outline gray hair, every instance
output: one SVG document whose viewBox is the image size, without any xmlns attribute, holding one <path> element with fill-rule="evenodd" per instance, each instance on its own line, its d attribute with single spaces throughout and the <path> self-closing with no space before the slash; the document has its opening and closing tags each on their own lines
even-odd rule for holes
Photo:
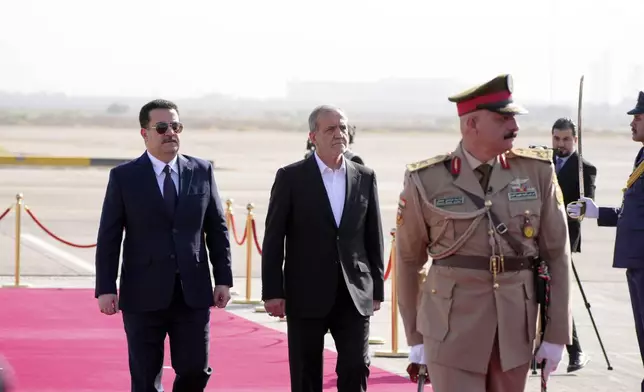
<svg viewBox="0 0 644 392">
<path fill-rule="evenodd" d="M 319 115 L 326 113 L 337 113 L 342 116 L 345 120 L 349 120 L 348 119 L 345 113 L 339 108 L 332 105 L 322 105 L 317 107 L 313 110 L 309 116 L 308 123 L 310 132 L 315 132 L 317 129 L 317 122 Z"/>
</svg>

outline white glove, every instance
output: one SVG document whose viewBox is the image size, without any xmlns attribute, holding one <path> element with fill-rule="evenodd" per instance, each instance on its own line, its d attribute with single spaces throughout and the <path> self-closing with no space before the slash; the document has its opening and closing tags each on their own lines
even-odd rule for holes
<svg viewBox="0 0 644 392">
<path fill-rule="evenodd" d="M 423 344 L 419 344 L 411 347 L 409 355 L 409 361 L 412 363 L 420 364 L 424 365 L 425 363 L 424 352 L 424 346 Z"/>
<path fill-rule="evenodd" d="M 599 211 L 598 207 L 592 199 L 585 197 L 583 197 L 579 200 L 585 202 L 586 206 L 585 217 L 590 218 L 598 218 L 598 211 Z M 571 218 L 576 219 L 579 217 L 581 211 L 581 207 L 580 203 L 574 203 L 574 202 L 567 205 L 567 212 Z"/>
<path fill-rule="evenodd" d="M 557 369 L 559 363 L 562 359 L 565 346 L 563 345 L 553 344 L 543 340 L 535 356 L 536 363 L 541 363 L 545 359 L 546 361 L 543 369 L 546 380 L 550 377 L 548 376 Z"/>
</svg>

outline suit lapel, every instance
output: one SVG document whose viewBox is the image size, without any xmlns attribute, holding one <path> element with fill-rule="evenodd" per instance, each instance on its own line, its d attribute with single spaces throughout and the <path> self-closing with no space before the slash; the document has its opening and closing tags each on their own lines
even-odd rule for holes
<svg viewBox="0 0 644 392">
<path fill-rule="evenodd" d="M 351 207 L 355 204 L 356 194 L 359 190 L 360 172 L 356 168 L 354 164 L 349 160 L 345 158 L 346 172 L 346 187 L 344 204 L 343 211 L 340 222 L 340 228 L 347 221 Z"/>
<path fill-rule="evenodd" d="M 154 207 L 162 210 L 165 216 L 169 217 L 167 209 L 157 181 L 157 177 L 152 164 L 146 152 L 144 152 L 142 156 L 137 160 L 140 170 L 140 179 L 142 188 L 149 196 L 148 198 Z"/>
<path fill-rule="evenodd" d="M 570 171 L 571 174 L 577 171 L 578 165 L 578 155 L 576 151 L 575 151 L 564 164 L 561 170 L 565 172 Z"/>
<path fill-rule="evenodd" d="M 311 154 L 307 162 L 308 175 L 307 176 L 310 180 L 311 186 L 314 191 L 313 193 L 319 198 L 318 202 L 321 206 L 322 212 L 334 227 L 336 227 L 335 220 L 332 209 L 319 167 L 315 158 L 315 154 Z"/>
<path fill-rule="evenodd" d="M 562 179 L 570 179 L 579 178 L 574 174 L 577 172 L 578 162 L 578 156 L 576 152 L 572 154 L 565 162 L 557 174 L 558 180 L 561 176 Z M 555 159 L 555 170 L 556 168 L 556 157 Z"/>
<path fill-rule="evenodd" d="M 188 192 L 193 177 L 194 171 L 194 164 L 182 155 L 178 155 L 179 180 L 179 198 L 178 202 L 181 203 L 182 199 L 184 199 Z"/>
</svg>

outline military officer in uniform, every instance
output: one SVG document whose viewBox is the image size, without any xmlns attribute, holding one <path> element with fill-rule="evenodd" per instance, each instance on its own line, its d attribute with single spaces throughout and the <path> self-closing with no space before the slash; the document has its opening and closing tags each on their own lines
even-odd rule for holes
<svg viewBox="0 0 644 392">
<path fill-rule="evenodd" d="M 613 268 L 626 268 L 626 275 L 635 323 L 635 327 L 641 355 L 642 362 L 644 363 L 644 243 L 642 239 L 644 223 L 644 148 L 643 146 L 636 156 L 633 171 L 627 180 L 623 195 L 621 208 L 599 207 L 591 198 L 585 197 L 581 199 L 586 205 L 585 218 L 596 218 L 598 226 L 611 227 L 616 227 Z M 631 127 L 633 141 L 644 144 L 644 92 L 640 91 L 636 107 L 626 113 L 633 116 Z M 567 206 L 569 217 L 576 218 L 580 216 L 581 203 L 572 203 Z M 644 392 L 644 379 L 641 385 L 642 392 Z"/>
<path fill-rule="evenodd" d="M 435 392 L 472 391 L 516 392 L 524 390 L 535 346 L 538 308 L 535 296 L 535 275 L 532 269 L 535 255 L 547 260 L 551 274 L 549 321 L 535 357 L 540 362 L 544 360 L 546 377 L 557 368 L 566 344 L 571 344 L 570 279 L 571 258 L 566 216 L 561 191 L 557 182 L 550 150 L 512 148 L 519 129 L 514 115 L 528 113 L 512 100 L 512 76 L 502 75 L 483 84 L 448 99 L 456 104 L 460 120 L 462 139 L 453 152 L 408 165 L 399 202 L 397 220 L 397 256 L 399 305 L 410 350 L 410 362 L 427 364 L 430 379 Z M 428 253 L 432 260 L 426 278 L 419 284 L 419 273 L 428 259 Z"/>
</svg>

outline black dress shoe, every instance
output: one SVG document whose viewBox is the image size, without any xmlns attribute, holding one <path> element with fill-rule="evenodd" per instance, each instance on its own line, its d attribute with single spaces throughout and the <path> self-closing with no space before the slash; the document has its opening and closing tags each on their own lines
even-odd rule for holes
<svg viewBox="0 0 644 392">
<path fill-rule="evenodd" d="M 588 357 L 582 352 L 577 353 L 577 354 L 570 356 L 569 363 L 567 368 L 567 372 L 569 373 L 582 369 L 589 361 Z"/>
</svg>

